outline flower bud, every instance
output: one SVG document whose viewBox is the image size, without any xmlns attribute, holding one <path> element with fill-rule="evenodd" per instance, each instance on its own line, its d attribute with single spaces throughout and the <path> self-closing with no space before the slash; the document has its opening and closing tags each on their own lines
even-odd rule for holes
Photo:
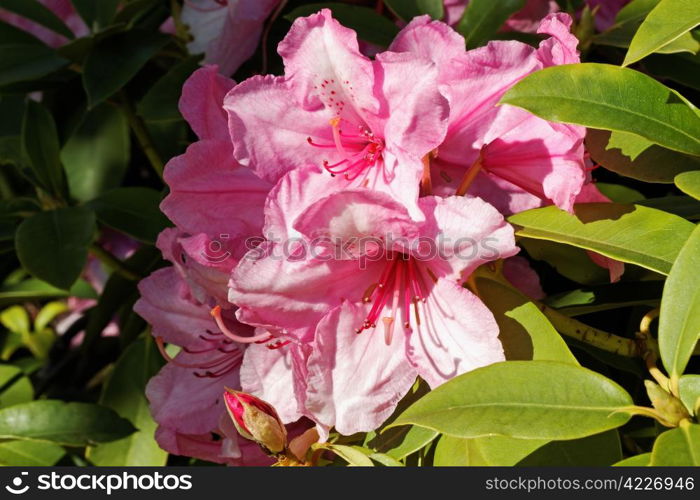
<svg viewBox="0 0 700 500">
<path fill-rule="evenodd" d="M 242 437 L 256 442 L 271 454 L 279 454 L 286 448 L 287 442 L 286 430 L 275 409 L 269 404 L 249 394 L 227 388 L 223 395 L 227 410 L 237 430 Z"/>
</svg>

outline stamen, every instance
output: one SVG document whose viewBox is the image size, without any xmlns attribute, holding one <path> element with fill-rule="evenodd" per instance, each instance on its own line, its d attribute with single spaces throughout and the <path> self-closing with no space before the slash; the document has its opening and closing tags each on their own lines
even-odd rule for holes
<svg viewBox="0 0 700 500">
<path fill-rule="evenodd" d="M 339 130 L 340 124 L 340 117 L 335 117 L 330 120 L 330 124 L 332 128 L 332 132 L 335 145 L 338 151 L 342 154 L 348 159 L 350 158 L 342 143 Z"/>
<path fill-rule="evenodd" d="M 244 337 L 231 332 L 224 323 L 221 314 L 221 307 L 217 305 L 211 310 L 211 314 L 214 318 L 217 325 L 224 335 L 234 341 L 242 343 L 254 343 L 261 340 L 269 338 L 269 333 L 265 333 L 248 337 Z"/>
<path fill-rule="evenodd" d="M 478 157 L 474 163 L 468 168 L 455 193 L 458 196 L 462 196 L 466 194 L 469 188 L 475 179 L 482 168 L 482 157 L 480 152 Z"/>
<path fill-rule="evenodd" d="M 420 186 L 420 192 L 421 196 L 428 196 L 432 195 L 432 184 L 431 173 L 430 160 L 431 156 L 430 153 L 423 157 L 422 161 L 423 165 L 423 172 L 421 181 Z"/>
</svg>

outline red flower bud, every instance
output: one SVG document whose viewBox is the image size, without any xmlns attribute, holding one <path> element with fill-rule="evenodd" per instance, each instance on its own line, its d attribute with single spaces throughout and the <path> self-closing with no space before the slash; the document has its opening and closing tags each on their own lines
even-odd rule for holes
<svg viewBox="0 0 700 500">
<path fill-rule="evenodd" d="M 256 442 L 272 454 L 279 454 L 286 448 L 287 442 L 286 428 L 281 421 L 276 411 L 271 405 L 260 399 L 246 393 L 227 388 L 223 395 L 227 410 L 239 434 L 245 438 Z"/>
</svg>

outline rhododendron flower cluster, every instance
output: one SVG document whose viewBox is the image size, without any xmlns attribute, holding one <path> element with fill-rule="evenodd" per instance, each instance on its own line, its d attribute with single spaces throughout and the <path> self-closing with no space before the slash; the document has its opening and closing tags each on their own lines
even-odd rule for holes
<svg viewBox="0 0 700 500">
<path fill-rule="evenodd" d="M 171 189 L 161 207 L 176 226 L 163 232 L 157 244 L 172 265 L 144 279 L 136 309 L 152 326 L 153 334 L 169 362 L 148 385 L 147 393 L 158 427 L 157 440 L 169 452 L 235 464 L 259 463 L 265 458 L 237 435 L 224 405 L 223 388 L 240 429 L 245 420 L 236 395 L 238 390 L 264 400 L 288 429 L 275 431 L 278 437 L 315 426 L 322 441 L 334 430 L 345 435 L 378 429 L 420 377 L 433 388 L 458 375 L 505 359 L 495 318 L 482 302 L 471 278 L 477 268 L 504 260 L 504 276 L 533 298 L 543 295 L 535 274 L 517 254 L 513 230 L 503 217 L 523 210 L 552 204 L 570 212 L 583 192 L 598 192 L 588 181 L 581 127 L 548 122 L 521 109 L 497 104 L 504 93 L 526 75 L 548 66 L 578 63 L 577 40 L 570 32 L 571 18 L 562 12 L 546 15 L 536 29 L 544 38 L 537 48 L 514 41 L 496 41 L 466 52 L 463 38 L 444 23 L 420 16 L 404 27 L 389 48 L 370 59 L 360 52 L 356 35 L 325 10 L 296 21 L 278 48 L 284 62 L 283 76 L 262 75 L 237 83 L 219 75 L 217 66 L 206 66 L 192 75 L 183 88 L 180 110 L 200 139 L 166 165 L 165 179 Z"/>
</svg>

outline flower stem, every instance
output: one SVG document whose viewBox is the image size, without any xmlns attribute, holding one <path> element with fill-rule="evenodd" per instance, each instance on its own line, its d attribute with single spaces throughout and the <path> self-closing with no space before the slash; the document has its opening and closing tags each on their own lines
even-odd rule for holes
<svg viewBox="0 0 700 500">
<path fill-rule="evenodd" d="M 125 113 L 129 124 L 142 150 L 159 177 L 163 177 L 164 164 L 154 145 L 151 137 L 142 119 L 137 115 L 133 105 L 124 91 L 120 91 L 119 95 L 121 106 Z"/>
</svg>

